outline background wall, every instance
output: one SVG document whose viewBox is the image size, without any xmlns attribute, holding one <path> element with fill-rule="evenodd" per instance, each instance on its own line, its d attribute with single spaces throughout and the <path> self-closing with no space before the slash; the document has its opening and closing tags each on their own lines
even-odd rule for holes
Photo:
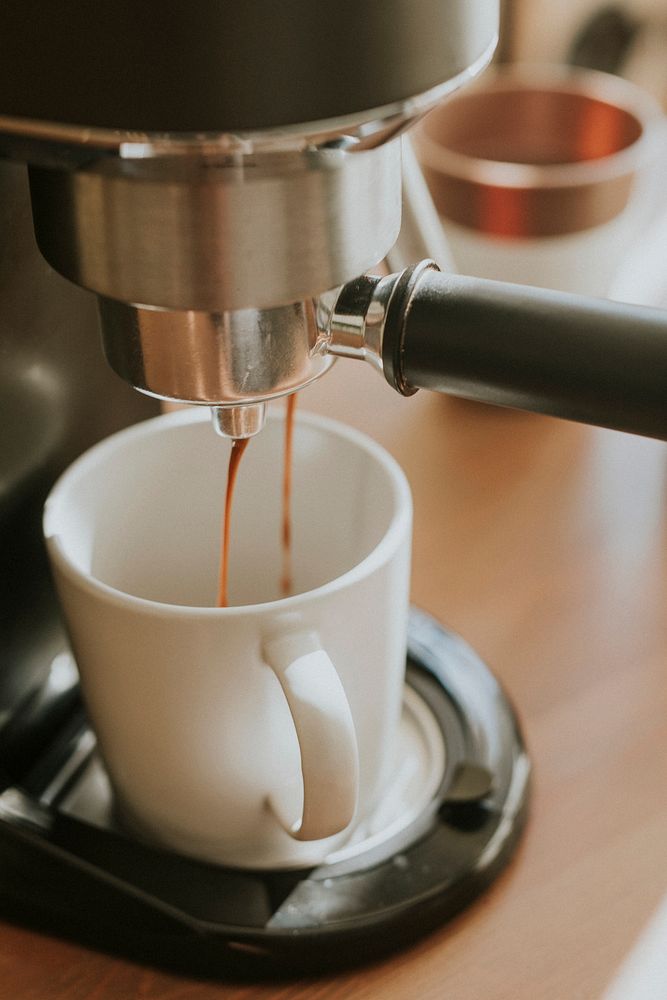
<svg viewBox="0 0 667 1000">
<path fill-rule="evenodd" d="M 502 37 L 498 58 L 504 61 L 539 62 L 543 63 L 574 62 L 621 75 L 648 89 L 667 107 L 667 0 L 625 0 L 612 4 L 605 0 L 551 0 L 503 0 Z"/>
</svg>

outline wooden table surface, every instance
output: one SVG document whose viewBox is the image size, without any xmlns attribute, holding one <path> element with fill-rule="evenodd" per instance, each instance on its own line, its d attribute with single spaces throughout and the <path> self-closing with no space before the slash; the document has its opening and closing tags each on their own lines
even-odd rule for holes
<svg viewBox="0 0 667 1000">
<path fill-rule="evenodd" d="M 394 394 L 379 377 L 356 362 L 340 362 L 322 382 L 303 393 L 301 407 L 337 416 L 374 436 L 398 458 L 412 483 L 415 505 L 412 600 L 472 643 L 503 683 L 516 707 L 534 764 L 534 788 L 529 825 L 513 862 L 492 888 L 457 919 L 407 950 L 373 966 L 335 976 L 255 986 L 201 982 L 146 968 L 6 924 L 0 932 L 0 999 L 5 1000 L 265 1000 L 375 1000 L 406 998 L 481 1000 L 595 1000 L 667 889 L 667 446 L 653 441 L 420 393 L 407 401 Z"/>
</svg>

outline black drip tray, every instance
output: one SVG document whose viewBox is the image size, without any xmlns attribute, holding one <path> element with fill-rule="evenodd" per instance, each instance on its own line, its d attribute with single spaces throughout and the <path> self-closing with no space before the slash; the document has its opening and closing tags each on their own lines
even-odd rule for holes
<svg viewBox="0 0 667 1000">
<path fill-rule="evenodd" d="M 188 973 L 208 976 L 271 975 L 323 971 L 370 960 L 406 944 L 440 924 L 471 903 L 508 862 L 522 828 L 526 812 L 530 767 L 514 713 L 496 680 L 470 647 L 422 612 L 411 612 L 403 736 L 407 752 L 416 754 L 418 779 L 392 791 L 380 827 L 359 832 L 356 840 L 314 870 L 250 871 L 208 864 L 143 844 L 114 827 L 106 778 L 94 755 L 95 741 L 80 712 L 72 718 L 25 782 L 7 787 L 0 796 L 0 906 L 5 916 L 124 956 Z"/>
</svg>

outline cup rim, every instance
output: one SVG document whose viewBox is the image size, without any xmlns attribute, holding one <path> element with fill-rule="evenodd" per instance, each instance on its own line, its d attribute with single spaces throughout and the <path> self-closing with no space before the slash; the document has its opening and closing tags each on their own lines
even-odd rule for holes
<svg viewBox="0 0 667 1000">
<path fill-rule="evenodd" d="M 63 471 L 51 488 L 43 507 L 42 532 L 50 559 L 62 573 L 89 592 L 118 605 L 126 606 L 130 603 L 138 612 L 207 619 L 259 615 L 268 611 L 289 612 L 365 579 L 392 557 L 410 526 L 412 517 L 412 495 L 407 478 L 399 463 L 385 449 L 366 434 L 339 421 L 304 410 L 296 412 L 296 421 L 348 440 L 371 456 L 387 472 L 392 488 L 394 507 L 388 527 L 371 552 L 344 573 L 313 589 L 271 601 L 222 607 L 173 604 L 146 599 L 115 588 L 77 566 L 64 549 L 59 535 L 48 526 L 56 505 L 72 479 L 83 475 L 90 466 L 98 463 L 129 440 L 149 436 L 157 428 L 211 422 L 207 407 L 191 407 L 147 419 L 116 432 L 89 448 Z M 266 419 L 273 422 L 284 422 L 284 415 L 271 408 Z"/>
<path fill-rule="evenodd" d="M 435 172 L 482 186 L 490 185 L 519 189 L 569 188 L 598 184 L 632 173 L 644 164 L 650 155 L 654 141 L 651 127 L 665 118 L 658 102 L 645 90 L 628 80 L 598 70 L 560 64 L 534 64 L 521 62 L 494 68 L 483 75 L 466 90 L 455 95 L 444 106 L 475 99 L 486 95 L 514 90 L 576 93 L 619 108 L 636 119 L 642 130 L 635 140 L 621 149 L 595 159 L 553 164 L 531 164 L 484 158 L 449 149 L 428 133 L 428 115 L 415 128 L 415 146 L 420 162 Z"/>
</svg>

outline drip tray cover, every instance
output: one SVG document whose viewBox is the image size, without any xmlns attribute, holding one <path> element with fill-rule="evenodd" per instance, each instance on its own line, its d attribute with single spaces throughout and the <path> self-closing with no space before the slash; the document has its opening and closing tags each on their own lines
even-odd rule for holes
<svg viewBox="0 0 667 1000">
<path fill-rule="evenodd" d="M 416 837 L 416 827 L 421 829 L 430 823 L 430 809 L 435 803 L 444 778 L 445 747 L 442 727 L 425 701 L 410 684 L 406 684 L 403 709 L 396 747 L 396 757 L 390 786 L 372 814 L 357 826 L 347 841 L 326 859 L 325 866 L 339 873 L 343 870 L 358 870 L 391 856 Z M 99 828 L 124 834 L 115 821 L 111 786 L 101 759 L 93 751 L 58 799 L 59 812 Z M 83 745 L 90 749 L 94 744 L 90 732 Z"/>
</svg>

